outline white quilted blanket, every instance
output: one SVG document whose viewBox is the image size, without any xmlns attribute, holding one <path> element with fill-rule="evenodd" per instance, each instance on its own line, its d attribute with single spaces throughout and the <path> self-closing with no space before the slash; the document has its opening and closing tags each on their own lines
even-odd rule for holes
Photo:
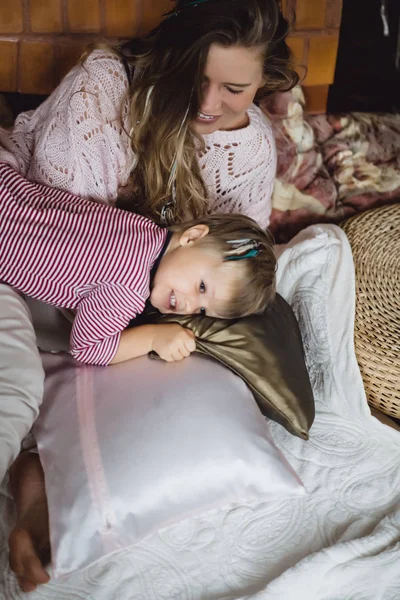
<svg viewBox="0 0 400 600">
<path fill-rule="evenodd" d="M 13 518 L 12 504 L 4 487 L 0 495 L 0 598 L 6 600 L 28 599 L 33 600 L 228 600 L 396 600 L 400 599 L 400 433 L 382 424 L 370 415 L 353 349 L 354 276 L 350 249 L 342 231 L 337 226 L 312 226 L 299 234 L 280 254 L 277 288 L 293 307 L 301 325 L 307 360 L 316 400 L 316 419 L 308 442 L 292 437 L 278 425 L 272 424 L 274 439 L 302 479 L 308 491 L 308 496 L 211 513 L 180 523 L 150 536 L 137 545 L 95 565 L 61 584 L 53 582 L 29 595 L 21 594 L 7 567 L 6 537 Z"/>
</svg>

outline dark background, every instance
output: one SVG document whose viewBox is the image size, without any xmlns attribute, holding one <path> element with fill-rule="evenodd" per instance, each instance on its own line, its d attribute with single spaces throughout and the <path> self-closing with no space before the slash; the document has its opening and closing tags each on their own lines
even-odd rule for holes
<svg viewBox="0 0 400 600">
<path fill-rule="evenodd" d="M 400 0 L 344 0 L 334 84 L 330 88 L 328 99 L 328 112 L 368 111 L 373 112 L 400 112 Z M 385 6 L 389 28 L 389 36 L 385 38 L 381 12 L 381 6 Z"/>
</svg>

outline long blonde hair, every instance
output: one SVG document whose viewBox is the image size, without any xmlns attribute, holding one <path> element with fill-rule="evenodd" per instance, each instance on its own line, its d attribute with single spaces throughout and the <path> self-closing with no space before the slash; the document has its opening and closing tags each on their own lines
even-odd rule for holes
<svg viewBox="0 0 400 600">
<path fill-rule="evenodd" d="M 123 208 L 142 214 L 162 223 L 182 222 L 208 213 L 207 191 L 199 168 L 197 155 L 204 147 L 204 139 L 191 130 L 190 123 L 197 113 L 201 103 L 201 88 L 208 52 L 211 45 L 254 47 L 264 47 L 264 70 L 265 86 L 258 93 L 259 97 L 274 91 L 291 89 L 299 80 L 292 64 L 290 51 L 285 42 L 288 26 L 280 11 L 276 0 L 206 0 L 195 5 L 189 0 L 177 0 L 175 9 L 147 37 L 134 39 L 122 45 L 118 50 L 133 74 L 132 92 L 130 100 L 130 115 L 131 123 L 130 142 L 137 161 L 131 176 L 129 192 L 118 204 Z"/>
</svg>

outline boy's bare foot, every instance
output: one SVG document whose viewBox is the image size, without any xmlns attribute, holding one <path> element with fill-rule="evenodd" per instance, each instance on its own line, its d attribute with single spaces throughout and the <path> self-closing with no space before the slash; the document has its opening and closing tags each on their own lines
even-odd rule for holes
<svg viewBox="0 0 400 600">
<path fill-rule="evenodd" d="M 35 590 L 37 585 L 47 583 L 50 578 L 46 571 L 44 570 L 42 562 L 42 557 L 39 557 L 40 552 L 36 550 L 36 546 L 28 529 L 16 528 L 11 533 L 9 539 L 10 565 L 17 577 L 19 585 L 22 591 L 27 592 Z"/>
<path fill-rule="evenodd" d="M 19 585 L 24 592 L 29 592 L 35 590 L 37 585 L 46 583 L 51 579 L 43 567 L 50 561 L 50 551 L 48 513 L 47 502 L 44 481 L 44 475 L 38 455 L 30 453 L 25 453 L 20 455 L 12 467 L 10 474 L 11 488 L 16 503 L 17 513 L 17 522 L 9 537 L 9 560 L 11 569 L 17 576 Z"/>
</svg>

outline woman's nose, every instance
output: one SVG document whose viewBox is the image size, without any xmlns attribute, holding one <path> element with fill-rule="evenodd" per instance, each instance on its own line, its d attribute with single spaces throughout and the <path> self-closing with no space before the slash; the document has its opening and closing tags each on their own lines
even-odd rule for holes
<svg viewBox="0 0 400 600">
<path fill-rule="evenodd" d="M 201 107 L 201 111 L 205 114 L 215 116 L 219 115 L 221 108 L 222 103 L 221 98 L 221 94 L 218 86 L 209 84 L 204 87 L 202 100 Z"/>
</svg>

